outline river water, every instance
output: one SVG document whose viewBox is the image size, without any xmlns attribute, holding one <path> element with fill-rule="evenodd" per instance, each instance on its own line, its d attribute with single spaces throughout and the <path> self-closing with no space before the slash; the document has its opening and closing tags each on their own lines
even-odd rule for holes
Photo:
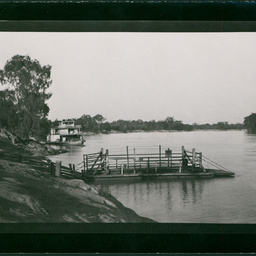
<svg viewBox="0 0 256 256">
<path fill-rule="evenodd" d="M 51 157 L 52 161 L 61 160 L 64 165 L 70 163 L 77 164 L 82 162 L 82 154 L 98 152 L 101 148 L 109 149 L 110 153 L 125 153 L 127 145 L 131 151 L 135 148 L 137 153 L 153 152 L 157 153 L 161 144 L 163 151 L 168 148 L 180 152 L 183 144 L 188 151 L 195 147 L 197 152 L 203 152 L 203 156 L 207 157 L 230 170 L 236 173 L 235 178 L 230 178 L 173 180 L 149 181 L 127 183 L 103 184 L 97 185 L 98 187 L 114 196 L 127 207 L 135 210 L 137 214 L 150 218 L 159 222 L 174 223 L 256 223 L 256 135 L 249 134 L 245 131 L 193 131 L 189 132 L 160 132 L 113 134 L 106 134 L 86 136 L 86 147 L 70 147 L 69 152 L 61 155 Z"/>
</svg>

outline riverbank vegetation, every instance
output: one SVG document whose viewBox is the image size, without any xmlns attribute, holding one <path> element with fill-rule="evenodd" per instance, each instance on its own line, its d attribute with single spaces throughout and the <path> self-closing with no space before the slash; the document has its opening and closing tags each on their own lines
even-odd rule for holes
<svg viewBox="0 0 256 256">
<path fill-rule="evenodd" d="M 27 139 L 31 137 L 42 140 L 45 140 L 50 130 L 50 121 L 46 118 L 50 110 L 46 102 L 51 97 L 51 93 L 48 93 L 47 90 L 51 84 L 51 66 L 47 65 L 45 66 L 41 66 L 38 60 L 33 60 L 28 56 L 15 55 L 11 59 L 7 61 L 4 67 L 0 72 L 0 83 L 4 85 L 4 89 L 0 91 L 0 128 L 4 128 L 14 134 L 18 137 L 23 139 Z"/>
<path fill-rule="evenodd" d="M 216 130 L 226 130 L 235 129 L 239 130 L 244 128 L 243 124 L 239 123 L 234 124 L 230 124 L 227 122 L 220 122 L 213 124 L 201 124 L 193 123 L 192 125 L 188 124 L 184 124 L 181 120 L 176 120 L 172 117 L 166 117 L 165 120 L 161 120 L 157 121 L 153 120 L 149 121 L 137 120 L 123 120 L 121 119 L 116 121 L 110 122 L 106 121 L 106 118 L 99 114 L 92 117 L 89 115 L 84 115 L 77 119 L 76 120 L 76 124 L 81 126 L 83 132 L 104 133 L 115 132 L 124 132 L 145 131 L 180 131 L 205 130 L 213 129 Z"/>
<path fill-rule="evenodd" d="M 244 120 L 244 127 L 250 132 L 255 133 L 256 131 L 256 113 L 252 113 L 251 115 L 245 117 Z"/>
</svg>

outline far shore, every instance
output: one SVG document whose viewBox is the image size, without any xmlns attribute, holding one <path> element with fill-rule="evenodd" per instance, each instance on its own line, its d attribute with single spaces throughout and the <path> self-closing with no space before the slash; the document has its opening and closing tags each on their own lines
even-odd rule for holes
<svg viewBox="0 0 256 256">
<path fill-rule="evenodd" d="M 244 131 L 247 129 L 225 129 L 227 130 L 221 129 L 196 129 L 192 130 L 149 130 L 147 131 L 143 130 L 125 131 L 113 131 L 103 132 L 105 131 L 99 132 L 82 132 L 82 135 L 85 136 L 101 135 L 104 134 L 119 134 L 136 133 L 145 133 L 158 132 L 162 133 L 177 132 L 188 132 L 209 131 L 218 131 L 222 132 L 231 131 Z"/>
</svg>

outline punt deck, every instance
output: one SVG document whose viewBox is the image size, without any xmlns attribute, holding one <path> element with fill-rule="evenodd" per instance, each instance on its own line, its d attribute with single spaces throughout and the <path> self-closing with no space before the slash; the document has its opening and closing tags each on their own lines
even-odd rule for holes
<svg viewBox="0 0 256 256">
<path fill-rule="evenodd" d="M 196 152 L 194 148 L 192 151 L 185 150 L 183 145 L 180 152 L 175 152 L 169 148 L 163 151 L 160 145 L 157 153 L 138 153 L 135 149 L 129 150 L 128 145 L 126 148 L 126 152 L 122 154 L 110 154 L 108 149 L 104 152 L 103 148 L 98 153 L 83 154 L 83 162 L 79 164 L 82 174 L 82 178 L 85 182 L 116 181 L 150 180 L 157 179 L 196 179 L 222 177 L 234 177 L 235 173 L 230 171 L 207 158 L 203 157 L 202 152 Z M 205 160 L 208 165 L 211 164 L 212 168 L 204 168 L 204 164 Z"/>
</svg>

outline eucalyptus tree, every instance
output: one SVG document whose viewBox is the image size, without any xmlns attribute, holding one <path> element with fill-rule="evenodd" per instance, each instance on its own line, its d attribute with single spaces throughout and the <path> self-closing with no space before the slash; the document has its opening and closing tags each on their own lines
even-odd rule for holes
<svg viewBox="0 0 256 256">
<path fill-rule="evenodd" d="M 23 138 L 27 138 L 31 136 L 37 137 L 43 134 L 45 137 L 45 133 L 49 130 L 47 119 L 47 116 L 49 112 L 49 108 L 46 102 L 52 95 L 46 91 L 52 83 L 51 76 L 51 65 L 41 66 L 38 60 L 33 60 L 28 56 L 16 55 L 7 61 L 4 67 L 0 72 L 0 82 L 7 87 L 5 90 L 7 90 L 13 94 L 11 100 L 15 109 L 15 113 L 17 124 L 15 130 L 15 134 Z"/>
</svg>

